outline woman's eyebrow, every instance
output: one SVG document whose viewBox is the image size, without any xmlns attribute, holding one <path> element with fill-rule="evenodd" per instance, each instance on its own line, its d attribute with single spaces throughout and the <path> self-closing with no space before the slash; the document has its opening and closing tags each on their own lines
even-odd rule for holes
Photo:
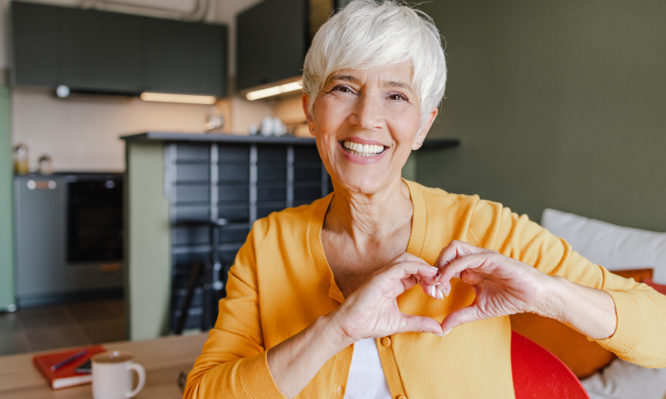
<svg viewBox="0 0 666 399">
<path fill-rule="evenodd" d="M 329 83 L 333 81 L 339 80 L 346 81 L 353 83 L 359 83 L 361 80 L 352 75 L 332 75 L 328 80 Z M 412 90 L 412 86 L 407 83 L 399 81 L 385 81 L 383 84 L 384 87 L 398 87 L 410 90 Z"/>
<path fill-rule="evenodd" d="M 359 79 L 351 75 L 334 75 L 329 78 L 329 82 L 332 81 L 337 80 L 341 80 L 348 81 L 354 83 L 358 83 L 359 81 Z"/>
<path fill-rule="evenodd" d="M 408 84 L 403 82 L 397 81 L 386 81 L 388 82 L 384 82 L 384 86 L 387 87 L 397 87 L 406 88 L 404 89 L 412 90 L 412 89 L 411 85 Z"/>
</svg>

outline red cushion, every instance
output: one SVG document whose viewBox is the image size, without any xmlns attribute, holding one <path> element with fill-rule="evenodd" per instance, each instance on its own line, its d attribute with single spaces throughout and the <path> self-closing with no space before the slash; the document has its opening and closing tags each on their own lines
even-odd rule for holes
<svg viewBox="0 0 666 399">
<path fill-rule="evenodd" d="M 550 398 L 589 399 L 589 397 L 578 379 L 568 367 L 554 355 L 535 343 L 517 333 L 512 332 L 511 353 L 513 381 L 516 399 L 539 398 Z"/>
</svg>

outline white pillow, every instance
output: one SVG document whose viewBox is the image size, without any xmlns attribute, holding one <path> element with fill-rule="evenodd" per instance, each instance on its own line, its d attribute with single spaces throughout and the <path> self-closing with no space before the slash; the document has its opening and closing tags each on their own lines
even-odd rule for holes
<svg viewBox="0 0 666 399">
<path fill-rule="evenodd" d="M 650 231 L 620 226 L 548 208 L 542 214 L 542 225 L 552 233 L 563 238 L 572 245 L 575 250 L 588 259 L 611 270 L 626 269 L 654 268 L 653 280 L 658 283 L 666 285 L 666 233 Z"/>
<path fill-rule="evenodd" d="M 582 384 L 589 394 L 591 399 L 599 398 L 638 399 L 661 399 L 666 398 L 666 368 L 657 369 L 645 368 L 635 365 L 618 358 L 601 371 L 581 381 Z"/>
</svg>

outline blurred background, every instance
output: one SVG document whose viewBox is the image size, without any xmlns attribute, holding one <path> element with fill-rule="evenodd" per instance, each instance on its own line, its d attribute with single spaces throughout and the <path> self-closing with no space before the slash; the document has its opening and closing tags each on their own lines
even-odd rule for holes
<svg viewBox="0 0 666 399">
<path fill-rule="evenodd" d="M 152 131 L 214 138 L 224 135 L 271 138 L 308 137 L 299 97 L 301 65 L 311 38 L 324 20 L 348 0 L 62 0 L 20 1 L 0 0 L 0 259 L 0 317 L 0 330 L 12 338 L 0 343 L 3 353 L 134 337 L 128 324 L 130 275 L 125 232 L 141 215 L 127 216 L 128 197 L 126 143 L 119 137 Z M 447 94 L 429 137 L 457 143 L 419 151 L 410 159 L 404 175 L 427 185 L 497 201 L 539 222 L 543 208 L 551 207 L 623 225 L 659 231 L 666 229 L 666 214 L 663 210 L 666 136 L 666 8 L 661 0 L 620 1 L 432 0 L 418 6 L 432 16 L 445 39 L 448 68 Z M 164 226 L 173 221 L 173 197 L 164 208 Z M 161 321 L 158 334 L 168 333 L 174 321 Z M 41 346 L 34 344 L 48 335 L 61 337 Z M 177 241 L 174 231 L 165 228 L 163 239 Z M 166 309 L 162 318 L 177 317 Z M 144 175 L 146 188 L 154 181 Z M 154 192 L 161 195 L 162 179 Z M 183 249 L 166 248 L 171 255 Z"/>
</svg>

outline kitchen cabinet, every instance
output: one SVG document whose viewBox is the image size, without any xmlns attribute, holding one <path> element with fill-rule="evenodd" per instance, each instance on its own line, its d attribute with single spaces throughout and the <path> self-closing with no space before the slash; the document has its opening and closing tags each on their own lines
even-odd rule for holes
<svg viewBox="0 0 666 399">
<path fill-rule="evenodd" d="M 91 293 L 112 292 L 121 291 L 123 275 L 119 259 L 123 256 L 116 250 L 122 239 L 120 233 L 122 226 L 116 227 L 122 211 L 122 192 L 118 187 L 119 176 L 114 174 L 70 173 L 66 174 L 42 175 L 35 174 L 15 176 L 13 180 L 13 201 L 16 285 L 16 295 L 19 306 L 29 306 L 81 297 Z"/>
<path fill-rule="evenodd" d="M 316 32 L 332 13 L 348 4 L 351 0 L 266 0 L 238 14 L 236 20 L 237 33 L 236 88 L 241 91 L 279 81 L 300 76 L 306 52 Z"/>
<path fill-rule="evenodd" d="M 20 3 L 12 2 L 11 7 L 11 18 L 13 34 L 13 52 L 12 81 L 16 83 L 40 86 L 54 87 L 58 84 L 59 54 L 59 27 L 60 7 L 28 3 Z"/>
<path fill-rule="evenodd" d="M 144 90 L 151 91 L 177 93 L 225 95 L 227 68 L 226 56 L 227 52 L 227 26 L 173 21 L 147 17 L 144 21 L 144 68 L 148 72 L 143 79 Z"/>
<path fill-rule="evenodd" d="M 237 65 L 236 88 L 241 90 L 297 76 L 302 67 L 306 49 L 308 44 L 306 30 L 307 21 L 306 16 L 306 5 L 304 0 L 267 0 L 254 6 L 239 14 L 236 19 L 237 35 Z"/>
<path fill-rule="evenodd" d="M 220 97 L 226 94 L 227 27 L 223 25 L 162 19 L 111 12 L 76 8 L 51 6 L 13 1 L 11 5 L 13 48 L 12 84 L 54 87 L 59 84 L 68 85 L 72 91 L 127 94 L 136 95 L 143 91 L 153 91 L 188 94 L 206 94 Z"/>
<path fill-rule="evenodd" d="M 104 90 L 123 93 L 137 93 L 142 84 L 142 44 L 140 40 L 144 18 L 130 15 L 79 9 L 66 9 L 60 16 L 59 34 L 60 56 L 59 82 L 75 89 L 95 91 Z"/>
</svg>

